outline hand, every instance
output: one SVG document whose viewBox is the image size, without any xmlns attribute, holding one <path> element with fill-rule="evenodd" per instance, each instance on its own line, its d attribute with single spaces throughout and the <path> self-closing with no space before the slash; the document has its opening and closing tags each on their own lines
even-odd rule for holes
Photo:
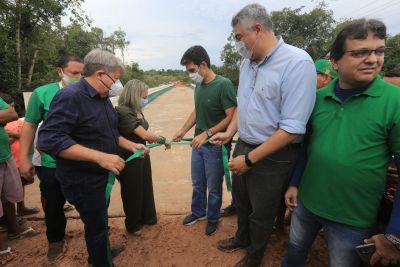
<svg viewBox="0 0 400 267">
<path fill-rule="evenodd" d="M 200 134 L 195 137 L 192 141 L 192 146 L 196 148 L 198 148 L 206 141 L 208 137 L 206 133 L 204 132 Z"/>
<path fill-rule="evenodd" d="M 175 142 L 180 142 L 182 138 L 183 138 L 185 133 L 184 134 L 181 130 L 179 131 L 173 135 L 172 140 Z"/>
<path fill-rule="evenodd" d="M 370 260 L 370 265 L 374 265 L 380 261 L 383 265 L 393 264 L 394 265 L 400 262 L 400 253 L 399 251 L 390 241 L 386 240 L 383 234 L 378 234 L 380 235 L 375 235 L 368 239 L 364 240 L 365 243 L 375 243 L 376 250 L 375 251 Z"/>
<path fill-rule="evenodd" d="M 145 146 L 146 145 L 140 144 L 135 143 L 135 146 L 136 150 L 132 152 L 136 152 L 138 150 L 142 149 L 144 151 L 141 157 L 143 158 L 146 155 L 150 153 L 150 149 Z"/>
<path fill-rule="evenodd" d="M 251 169 L 249 168 L 245 162 L 245 158 L 244 155 L 240 155 L 230 160 L 229 161 L 228 165 L 230 170 L 234 173 L 238 175 L 242 175 Z"/>
<path fill-rule="evenodd" d="M 289 187 L 286 192 L 284 198 L 285 196 L 285 203 L 287 207 L 290 211 L 292 211 L 297 207 L 298 203 L 298 188 L 294 186 L 289 186 Z"/>
<path fill-rule="evenodd" d="M 227 132 L 219 132 L 212 136 L 210 143 L 221 146 L 223 144 L 225 144 L 229 142 L 232 138 Z"/>
<path fill-rule="evenodd" d="M 98 158 L 97 163 L 99 165 L 103 168 L 107 170 L 111 171 L 118 176 L 123 169 L 125 165 L 125 161 L 120 157 L 118 155 L 103 153 L 101 153 Z"/>
<path fill-rule="evenodd" d="M 35 173 L 35 169 L 32 163 L 29 159 L 22 159 L 22 157 L 21 156 L 19 170 L 22 177 L 24 177 L 27 182 L 33 182 Z"/>
</svg>

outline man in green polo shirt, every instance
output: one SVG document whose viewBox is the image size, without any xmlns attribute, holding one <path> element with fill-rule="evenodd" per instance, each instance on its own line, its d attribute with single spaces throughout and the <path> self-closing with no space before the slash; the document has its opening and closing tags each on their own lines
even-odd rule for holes
<svg viewBox="0 0 400 267">
<path fill-rule="evenodd" d="M 21 131 L 20 140 L 20 172 L 23 177 L 32 177 L 36 172 L 39 178 L 42 203 L 44 209 L 46 226 L 47 228 L 46 233 L 49 244 L 48 256 L 49 260 L 54 260 L 63 251 L 66 222 L 63 208 L 66 201 L 61 191 L 60 185 L 56 178 L 55 171 L 55 159 L 49 155 L 44 153 L 41 154 L 41 166 L 34 168 L 29 156 L 35 135 L 39 124 L 47 118 L 51 102 L 56 93 L 62 88 L 78 81 L 83 72 L 83 64 L 80 58 L 73 56 L 64 56 L 60 58 L 57 67 L 57 72 L 61 80 L 58 82 L 48 84 L 34 90 L 32 94 L 27 107 L 25 120 Z"/>
<path fill-rule="evenodd" d="M 339 77 L 325 87 L 317 91 L 316 103 L 309 122 L 309 130 L 306 137 L 304 154 L 299 161 L 291 185 L 285 195 L 285 200 L 288 207 L 294 211 L 291 222 L 290 238 L 287 255 L 281 266 L 304 266 L 308 252 L 319 230 L 323 228 L 329 254 L 329 266 L 339 266 L 348 267 L 359 266 L 360 260 L 354 247 L 362 244 L 372 235 L 385 186 L 387 167 L 393 154 L 399 163 L 400 151 L 400 88 L 383 81 L 379 75 L 384 61 L 386 27 L 381 21 L 360 19 L 348 24 L 338 35 L 332 46 L 330 56 L 334 67 L 338 72 Z M 397 262 L 400 258 L 399 252 L 396 248 L 400 243 L 395 243 L 400 237 L 400 198 L 397 196 L 392 213 L 392 219 L 384 235 L 373 236 L 368 242 L 375 242 L 376 252 L 371 259 L 371 265 L 380 260 L 384 265 Z"/>
<path fill-rule="evenodd" d="M 232 82 L 226 78 L 215 74 L 210 67 L 210 59 L 205 49 L 200 46 L 191 46 L 184 54 L 181 60 L 181 64 L 185 66 L 189 75 L 196 84 L 195 93 L 195 109 L 178 132 L 174 135 L 173 139 L 178 142 L 195 124 L 195 136 L 192 142 L 192 151 L 191 170 L 193 193 L 192 192 L 191 214 L 185 217 L 183 221 L 183 225 L 191 225 L 200 220 L 208 219 L 205 231 L 206 235 L 213 235 L 217 229 L 220 217 L 220 210 L 222 202 L 222 187 L 224 171 L 223 167 L 221 147 L 210 143 L 203 144 L 207 139 L 211 138 L 213 134 L 221 131 L 225 131 L 231 120 L 236 107 L 236 94 Z M 226 144 L 229 151 L 230 149 L 230 144 Z"/>
</svg>

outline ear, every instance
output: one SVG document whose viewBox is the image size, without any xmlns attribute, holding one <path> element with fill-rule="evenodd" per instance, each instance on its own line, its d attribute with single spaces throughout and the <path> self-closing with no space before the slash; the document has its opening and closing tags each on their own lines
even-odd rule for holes
<svg viewBox="0 0 400 267">
<path fill-rule="evenodd" d="M 334 70 L 338 71 L 338 60 L 334 59 L 329 60 L 331 61 L 332 66 L 334 69 Z"/>
<path fill-rule="evenodd" d="M 261 31 L 263 27 L 260 23 L 256 22 L 253 27 L 253 30 L 257 32 L 257 33 L 261 32 Z"/>
<path fill-rule="evenodd" d="M 56 67 L 56 71 L 59 77 L 62 78 L 63 76 L 62 72 L 62 68 L 58 67 L 57 69 Z"/>
</svg>

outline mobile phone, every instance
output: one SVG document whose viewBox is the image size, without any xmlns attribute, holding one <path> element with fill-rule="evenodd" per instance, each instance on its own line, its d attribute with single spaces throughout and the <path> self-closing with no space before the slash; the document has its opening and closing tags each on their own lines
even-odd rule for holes
<svg viewBox="0 0 400 267">
<path fill-rule="evenodd" d="M 369 262 L 372 255 L 375 251 L 376 250 L 375 245 L 374 243 L 367 243 L 369 244 L 364 244 L 356 246 L 355 249 L 360 258 L 365 262 Z"/>
</svg>

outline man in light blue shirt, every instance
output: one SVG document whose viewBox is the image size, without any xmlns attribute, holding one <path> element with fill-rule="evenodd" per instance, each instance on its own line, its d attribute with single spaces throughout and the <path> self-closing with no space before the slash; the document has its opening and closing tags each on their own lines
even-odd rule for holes
<svg viewBox="0 0 400 267">
<path fill-rule="evenodd" d="M 235 236 L 218 242 L 218 249 L 230 252 L 242 248 L 247 250 L 246 256 L 234 266 L 258 266 L 262 263 L 263 254 L 269 239 L 277 212 L 282 202 L 282 198 L 296 161 L 302 136 L 305 132 L 307 123 L 315 102 L 316 72 L 313 60 L 305 51 L 287 44 L 281 38 L 274 35 L 271 19 L 264 7 L 259 4 L 251 4 L 246 6 L 233 17 L 232 22 L 237 51 L 244 57 L 240 70 L 240 75 L 238 93 L 238 108 L 226 132 L 216 134 L 213 138 L 215 143 L 227 143 L 238 130 L 239 140 L 229 165 L 233 175 L 233 195 L 238 215 L 238 228 Z"/>
</svg>

